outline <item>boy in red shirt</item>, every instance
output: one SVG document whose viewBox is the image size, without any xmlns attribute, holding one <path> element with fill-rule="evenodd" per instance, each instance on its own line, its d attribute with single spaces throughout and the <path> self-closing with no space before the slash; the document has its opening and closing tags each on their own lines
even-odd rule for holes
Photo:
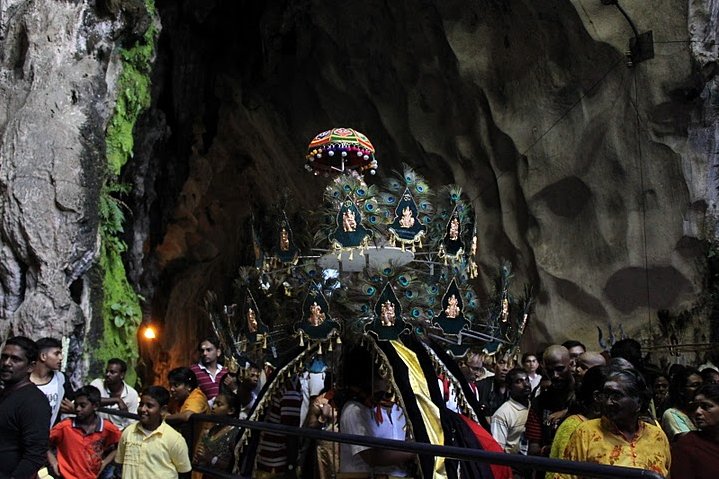
<svg viewBox="0 0 719 479">
<path fill-rule="evenodd" d="M 76 417 L 63 420 L 51 429 L 50 436 L 50 449 L 48 453 L 48 460 L 55 477 L 60 477 L 80 479 L 96 479 L 100 473 L 114 458 L 121 433 L 119 429 L 112 422 L 101 419 L 95 412 L 100 406 L 101 396 L 99 390 L 92 386 L 84 386 L 76 392 L 74 401 Z"/>
</svg>

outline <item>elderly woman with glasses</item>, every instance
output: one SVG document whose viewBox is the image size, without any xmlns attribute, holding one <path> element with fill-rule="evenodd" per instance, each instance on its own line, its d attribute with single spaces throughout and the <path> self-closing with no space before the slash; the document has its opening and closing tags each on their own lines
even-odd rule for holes
<svg viewBox="0 0 719 479">
<path fill-rule="evenodd" d="M 602 417 L 583 422 L 575 431 L 565 449 L 562 457 L 569 460 L 628 467 L 650 470 L 666 476 L 670 466 L 670 453 L 668 440 L 661 429 L 640 419 L 641 412 L 646 409 L 650 399 L 650 392 L 642 375 L 635 369 L 610 369 L 602 388 L 597 395 Z M 553 478 L 572 478 L 577 476 L 554 474 Z"/>
</svg>

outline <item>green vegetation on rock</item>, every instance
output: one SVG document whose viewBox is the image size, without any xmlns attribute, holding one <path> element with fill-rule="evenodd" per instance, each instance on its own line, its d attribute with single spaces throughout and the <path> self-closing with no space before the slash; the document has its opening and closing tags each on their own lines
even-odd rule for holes
<svg viewBox="0 0 719 479">
<path fill-rule="evenodd" d="M 106 135 L 106 149 L 108 176 L 101 193 L 99 206 L 101 243 L 100 260 L 99 264 L 102 271 L 103 294 L 102 309 L 103 332 L 93 356 L 103 364 L 112 357 L 118 357 L 127 361 L 129 365 L 125 380 L 133 385 L 137 379 L 134 368 L 139 355 L 137 339 L 137 330 L 142 320 L 141 299 L 128 281 L 122 257 L 127 248 L 121 237 L 125 217 L 121 202 L 114 195 L 128 192 L 128 187 L 117 182 L 122 168 L 132 155 L 134 145 L 133 130 L 138 117 L 150 104 L 150 76 L 158 31 L 154 21 L 156 14 L 154 0 L 146 0 L 147 14 L 153 21 L 141 40 L 131 47 L 121 51 L 122 70 L 117 82 L 117 99 L 114 113 L 108 124 Z"/>
</svg>

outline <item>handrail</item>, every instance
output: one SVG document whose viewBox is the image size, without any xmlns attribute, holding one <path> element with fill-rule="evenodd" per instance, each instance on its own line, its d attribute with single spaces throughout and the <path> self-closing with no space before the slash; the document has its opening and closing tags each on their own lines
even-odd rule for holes
<svg viewBox="0 0 719 479">
<path fill-rule="evenodd" d="M 103 407 L 97 409 L 97 413 L 103 413 L 118 416 L 135 420 L 139 420 L 139 415 L 135 413 L 131 413 L 126 411 L 122 411 L 118 409 Z"/>
<path fill-rule="evenodd" d="M 207 415 L 196 414 L 191 416 L 191 421 L 220 423 L 257 430 L 298 436 L 335 442 L 346 443 L 411 452 L 419 454 L 447 457 L 455 459 L 475 461 L 540 470 L 587 476 L 605 479 L 664 479 L 661 475 L 653 471 L 641 469 L 584 462 L 577 462 L 550 458 L 493 452 L 452 446 L 439 446 L 425 443 L 386 439 L 332 432 L 309 428 L 305 428 Z"/>
<path fill-rule="evenodd" d="M 653 471 L 619 466 L 613 466 L 584 462 L 579 462 L 535 456 L 501 453 L 451 446 L 439 446 L 425 443 L 386 439 L 319 430 L 319 429 L 296 427 L 263 422 L 242 420 L 213 415 L 193 414 L 190 419 L 194 428 L 196 422 L 208 422 L 231 425 L 243 428 L 292 435 L 307 438 L 411 452 L 418 454 L 445 457 L 462 460 L 482 462 L 520 468 L 525 468 L 605 479 L 664 479 L 661 475 Z M 99 408 L 99 412 L 135 419 L 139 419 L 139 415 L 115 409 Z M 238 478 L 239 476 L 218 472 L 206 467 L 193 465 L 193 470 L 210 473 L 223 478 Z"/>
</svg>

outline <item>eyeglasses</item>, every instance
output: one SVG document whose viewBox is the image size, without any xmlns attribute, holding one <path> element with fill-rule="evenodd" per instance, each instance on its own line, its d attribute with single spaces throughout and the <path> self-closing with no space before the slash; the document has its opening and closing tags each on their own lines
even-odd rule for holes
<svg viewBox="0 0 719 479">
<path fill-rule="evenodd" d="M 609 400 L 613 402 L 617 402 L 629 396 L 619 391 L 609 391 L 597 391 L 594 396 L 596 400 L 604 402 Z"/>
</svg>

